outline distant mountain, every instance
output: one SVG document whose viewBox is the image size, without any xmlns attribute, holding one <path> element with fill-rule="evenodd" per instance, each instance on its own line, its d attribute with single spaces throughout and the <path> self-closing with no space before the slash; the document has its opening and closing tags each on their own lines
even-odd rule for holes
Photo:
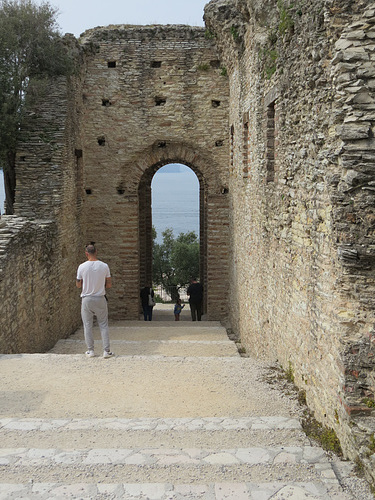
<svg viewBox="0 0 375 500">
<path fill-rule="evenodd" d="M 158 173 L 162 174 L 165 173 L 179 173 L 186 169 L 186 167 L 179 164 L 169 164 L 162 167 L 162 168 L 158 170 Z"/>
</svg>

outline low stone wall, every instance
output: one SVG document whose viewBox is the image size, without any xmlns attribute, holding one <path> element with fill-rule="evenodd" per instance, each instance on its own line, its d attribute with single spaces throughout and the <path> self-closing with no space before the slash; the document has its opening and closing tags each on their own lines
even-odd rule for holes
<svg viewBox="0 0 375 500">
<path fill-rule="evenodd" d="M 58 244 L 56 222 L 33 222 L 14 216 L 3 216 L 1 220 L 0 235 L 0 354 L 43 352 L 52 347 L 60 338 L 64 338 L 76 330 L 79 316 L 79 298 L 68 292 L 64 286 L 64 276 L 67 272 L 60 258 L 60 250 Z M 74 271 L 69 273 L 72 289 L 74 285 Z"/>
</svg>

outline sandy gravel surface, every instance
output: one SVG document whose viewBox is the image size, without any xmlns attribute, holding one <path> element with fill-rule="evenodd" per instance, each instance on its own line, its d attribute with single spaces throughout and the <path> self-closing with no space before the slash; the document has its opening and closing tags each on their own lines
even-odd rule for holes
<svg viewBox="0 0 375 500">
<path fill-rule="evenodd" d="M 233 348 L 225 358 L 227 336 L 224 328 L 213 322 L 190 323 L 186 314 L 183 322 L 166 321 L 170 314 L 169 309 L 156 314 L 153 322 L 121 322 L 111 325 L 110 334 L 113 349 L 118 355 L 108 360 L 102 358 L 99 331 L 95 330 L 97 357 L 85 358 L 82 329 L 56 347 L 48 354 L 0 355 L 0 419 L 104 419 L 109 418 L 132 419 L 155 418 L 168 419 L 208 417 L 234 418 L 247 417 L 299 417 L 302 411 L 296 399 L 278 383 L 266 383 L 270 379 L 268 367 L 258 360 L 233 355 Z M 13 432 L 2 428 L 2 447 L 7 448 L 91 448 L 182 447 L 226 449 L 253 446 L 305 446 L 310 442 L 299 430 L 265 430 L 256 432 L 239 430 L 217 431 L 179 432 L 175 430 L 152 432 L 89 429 L 67 432 L 63 430 Z M 288 481 L 317 480 L 320 476 L 311 464 L 283 464 L 272 465 L 236 465 L 232 467 L 219 465 L 172 467 L 114 467 L 103 465 L 32 466 L 0 470 L 0 479 L 4 482 L 24 482 L 25 478 L 33 477 L 39 482 L 59 482 L 63 476 L 66 481 L 101 482 L 187 482 L 254 481 L 265 482 L 276 481 L 283 477 Z M 369 500 L 372 496 L 366 483 L 355 475 L 351 465 L 343 473 L 341 482 L 354 500 Z"/>
<path fill-rule="evenodd" d="M 154 417 L 173 418 L 199 416 L 203 417 L 224 416 L 232 417 L 247 416 L 288 416 L 293 414 L 293 403 L 257 379 L 261 365 L 249 358 L 175 358 L 134 356 L 130 357 L 116 357 L 108 360 L 98 357 L 86 359 L 83 354 L 70 356 L 46 354 L 42 355 L 25 355 L 1 356 L 0 405 L 2 417 L 67 418 L 95 418 L 114 417 L 131 418 Z"/>
</svg>

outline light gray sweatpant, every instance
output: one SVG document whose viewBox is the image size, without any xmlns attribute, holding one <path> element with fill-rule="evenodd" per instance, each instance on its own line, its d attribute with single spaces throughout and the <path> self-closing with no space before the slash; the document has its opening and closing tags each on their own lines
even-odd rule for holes
<svg viewBox="0 0 375 500">
<path fill-rule="evenodd" d="M 93 321 L 95 315 L 97 318 L 98 324 L 100 329 L 103 347 L 103 350 L 110 352 L 110 347 L 108 325 L 108 310 L 106 298 L 102 296 L 95 297 L 88 296 L 82 297 L 81 310 L 81 315 L 83 323 L 85 340 L 88 350 L 94 350 L 94 342 L 92 328 L 93 330 Z"/>
</svg>

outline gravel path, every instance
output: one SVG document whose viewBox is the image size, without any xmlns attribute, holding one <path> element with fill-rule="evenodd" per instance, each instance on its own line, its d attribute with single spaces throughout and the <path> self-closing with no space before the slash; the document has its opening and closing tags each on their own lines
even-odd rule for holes
<svg viewBox="0 0 375 500">
<path fill-rule="evenodd" d="M 233 500 L 262 499 L 368 500 L 374 499 L 366 482 L 355 475 L 354 465 L 324 452 L 302 432 L 299 420 L 303 410 L 296 397 L 277 376 L 275 371 L 253 358 L 239 356 L 224 329 L 217 323 L 192 324 L 187 321 L 176 324 L 167 321 L 164 312 L 154 323 L 122 322 L 111 326 L 112 349 L 117 348 L 117 355 L 107 360 L 101 356 L 100 334 L 96 329 L 96 358 L 85 358 L 81 330 L 65 341 L 60 341 L 50 353 L 0 356 L 1 375 L 0 382 L 0 500 L 69 498 L 112 499 L 120 498 L 168 500 L 173 499 Z"/>
</svg>

